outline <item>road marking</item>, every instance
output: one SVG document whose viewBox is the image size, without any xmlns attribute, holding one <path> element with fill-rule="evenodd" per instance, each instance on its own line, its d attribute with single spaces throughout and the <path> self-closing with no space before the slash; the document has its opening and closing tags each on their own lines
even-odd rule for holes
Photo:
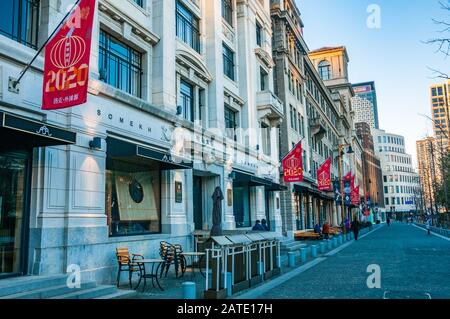
<svg viewBox="0 0 450 319">
<path fill-rule="evenodd" d="M 431 234 L 437 237 L 439 237 L 448 241 L 450 241 L 450 238 L 443 236 L 432 231 L 431 230 Z M 423 232 L 427 232 L 427 230 L 423 228 L 413 224 L 412 226 L 413 226 L 419 229 L 425 231 Z"/>
<path fill-rule="evenodd" d="M 331 256 L 344 249 L 356 241 L 352 240 L 320 257 L 316 258 L 313 260 L 281 276 L 266 283 L 264 283 L 248 291 L 231 298 L 234 299 L 255 299 L 282 284 L 297 276 L 313 267 L 326 260 L 328 256 Z M 380 226 L 365 234 L 359 237 L 361 239 L 384 227 Z"/>
</svg>

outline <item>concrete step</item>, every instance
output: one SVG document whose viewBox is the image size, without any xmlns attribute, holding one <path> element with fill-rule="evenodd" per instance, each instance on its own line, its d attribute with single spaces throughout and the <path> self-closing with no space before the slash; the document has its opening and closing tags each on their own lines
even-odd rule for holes
<svg viewBox="0 0 450 319">
<path fill-rule="evenodd" d="M 17 294 L 28 291 L 47 288 L 54 286 L 60 286 L 65 285 L 67 280 L 67 276 L 63 275 L 55 275 L 53 276 L 28 276 L 18 277 L 0 280 L 0 298 L 5 296 Z"/>
<path fill-rule="evenodd" d="M 93 299 L 112 294 L 118 291 L 116 286 L 108 285 L 103 285 L 105 286 L 100 286 L 88 289 L 81 290 L 79 291 L 66 294 L 55 296 L 49 299 Z"/>
<path fill-rule="evenodd" d="M 132 298 L 137 295 L 136 291 L 130 290 L 119 290 L 118 288 L 118 291 L 107 295 L 104 295 L 93 299 L 117 299 L 128 298 Z"/>
<path fill-rule="evenodd" d="M 93 281 L 89 281 L 91 282 L 86 282 L 81 284 L 81 288 L 77 289 L 75 288 L 70 288 L 66 285 L 54 286 L 33 290 L 29 290 L 24 292 L 19 293 L 2 297 L 0 299 L 47 299 L 52 297 L 71 293 L 75 292 L 79 292 L 83 290 L 90 289 L 96 287 L 96 283 Z"/>
</svg>

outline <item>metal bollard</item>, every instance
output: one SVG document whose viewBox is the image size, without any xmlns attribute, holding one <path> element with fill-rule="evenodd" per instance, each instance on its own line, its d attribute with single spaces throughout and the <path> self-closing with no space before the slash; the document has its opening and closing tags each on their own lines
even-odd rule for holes
<svg viewBox="0 0 450 319">
<path fill-rule="evenodd" d="M 333 244 L 332 239 L 329 239 L 327 243 L 328 250 L 333 250 Z"/>
<path fill-rule="evenodd" d="M 295 266 L 295 252 L 288 252 L 288 260 L 289 266 L 290 268 L 294 268 Z"/>
<path fill-rule="evenodd" d="M 338 238 L 339 245 L 342 245 L 343 244 L 343 240 L 342 235 L 339 235 Z"/>
<path fill-rule="evenodd" d="M 321 242 L 320 245 L 320 249 L 322 254 L 325 254 L 326 253 L 327 243 L 325 242 Z"/>
<path fill-rule="evenodd" d="M 301 262 L 304 263 L 307 261 L 307 253 L 308 249 L 306 248 L 301 248 L 300 251 Z"/>
<path fill-rule="evenodd" d="M 317 245 L 312 245 L 311 248 L 311 254 L 313 258 L 316 258 L 318 256 L 318 252 Z"/>
<path fill-rule="evenodd" d="M 339 238 L 335 237 L 333 239 L 333 245 L 336 249 L 338 246 L 338 239 Z"/>
<path fill-rule="evenodd" d="M 185 282 L 182 284 L 183 292 L 183 299 L 196 299 L 196 284 L 193 282 Z"/>
<path fill-rule="evenodd" d="M 262 262 L 257 262 L 257 267 L 258 275 L 263 275 L 264 271 L 263 273 L 263 269 L 264 263 Z"/>
<path fill-rule="evenodd" d="M 227 272 L 225 273 L 227 285 L 227 296 L 230 297 L 231 297 L 233 293 L 233 289 L 232 274 L 231 272 Z"/>
</svg>

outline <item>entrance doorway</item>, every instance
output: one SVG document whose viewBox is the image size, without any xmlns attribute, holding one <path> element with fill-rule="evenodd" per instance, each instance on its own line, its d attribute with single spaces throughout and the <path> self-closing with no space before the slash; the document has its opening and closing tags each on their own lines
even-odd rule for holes
<svg viewBox="0 0 450 319">
<path fill-rule="evenodd" d="M 28 181 L 28 153 L 23 153 L 13 154 L 0 152 L 0 278 L 5 277 L 21 275 L 25 273 L 27 249 L 26 241 L 27 227 L 27 207 Z"/>
<path fill-rule="evenodd" d="M 194 218 L 195 230 L 203 230 L 203 215 L 202 184 L 202 177 L 197 176 L 193 176 L 193 204 Z"/>
</svg>

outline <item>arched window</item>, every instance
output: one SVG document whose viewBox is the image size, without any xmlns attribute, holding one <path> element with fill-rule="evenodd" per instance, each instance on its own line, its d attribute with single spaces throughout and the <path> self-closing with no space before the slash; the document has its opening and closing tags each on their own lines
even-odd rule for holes
<svg viewBox="0 0 450 319">
<path fill-rule="evenodd" d="M 324 60 L 325 61 L 320 62 L 318 67 L 319 73 L 320 76 L 322 80 L 330 80 L 331 78 L 331 66 L 329 62 Z"/>
</svg>

